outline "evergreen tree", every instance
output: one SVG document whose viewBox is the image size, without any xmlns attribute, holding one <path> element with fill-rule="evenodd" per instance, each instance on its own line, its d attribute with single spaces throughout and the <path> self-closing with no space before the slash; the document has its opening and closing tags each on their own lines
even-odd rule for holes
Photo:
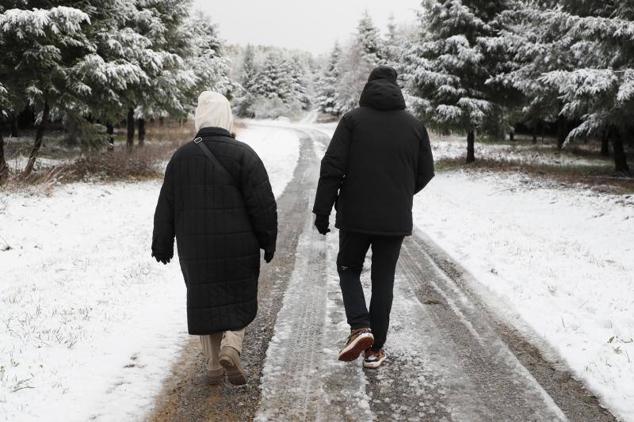
<svg viewBox="0 0 634 422">
<path fill-rule="evenodd" d="M 84 11 L 64 6 L 57 6 L 49 9 L 9 9 L 0 14 L 0 34 L 3 44 L 2 70 L 9 73 L 2 76 L 2 81 L 7 83 L 10 91 L 20 94 L 37 112 L 37 129 L 32 150 L 23 173 L 26 177 L 31 173 L 42 144 L 43 136 L 51 115 L 63 115 L 66 109 L 81 108 L 81 98 L 90 92 L 90 87 L 74 76 L 73 68 L 84 56 L 90 52 L 91 46 L 83 30 L 85 25 L 90 24 L 90 18 Z"/>
<path fill-rule="evenodd" d="M 255 96 L 254 87 L 257 81 L 258 70 L 255 61 L 255 50 L 253 46 L 249 44 L 245 49 L 239 79 L 241 89 L 240 93 L 236 99 L 236 103 L 237 115 L 245 117 L 253 117 L 252 107 L 254 102 Z"/>
<path fill-rule="evenodd" d="M 556 63 L 556 68 L 542 74 L 537 81 L 552 89 L 563 103 L 560 115 L 569 119 L 582 122 L 569 133 L 567 140 L 590 135 L 606 136 L 611 140 L 614 153 L 615 170 L 620 173 L 630 173 L 624 148 L 623 141 L 632 135 L 634 128 L 630 117 L 634 110 L 634 54 L 630 46 L 634 40 L 631 29 L 634 11 L 624 3 L 593 1 L 589 0 L 582 3 L 567 1 L 560 7 L 528 9 L 527 19 L 537 19 L 543 31 L 541 37 L 557 38 L 558 51 L 568 51 L 573 60 Z"/>
<path fill-rule="evenodd" d="M 229 64 L 223 53 L 223 46 L 216 28 L 210 21 L 209 17 L 201 13 L 195 13 L 186 23 L 184 30 L 190 33 L 188 38 L 189 44 L 186 55 L 185 68 L 193 70 L 195 79 L 194 91 L 188 94 L 189 101 L 188 112 L 193 110 L 194 102 L 200 92 L 206 90 L 216 91 L 227 95 L 233 90 L 233 84 L 229 77 Z"/>
<path fill-rule="evenodd" d="M 257 75 L 256 80 L 252 87 L 252 92 L 254 95 L 270 99 L 278 98 L 283 99 L 287 90 L 286 85 L 286 76 L 283 70 L 283 59 L 280 53 L 276 51 L 274 51 L 268 54 L 260 70 Z"/>
<path fill-rule="evenodd" d="M 137 98 L 136 103 L 129 102 L 128 117 L 128 146 L 132 143 L 131 138 L 134 133 L 134 118 L 159 117 L 170 115 L 184 117 L 192 110 L 193 100 L 190 94 L 195 90 L 199 75 L 195 74 L 205 70 L 188 68 L 184 59 L 190 53 L 192 45 L 201 35 L 211 33 L 213 38 L 215 30 L 207 24 L 202 28 L 193 28 L 188 25 L 190 2 L 186 0 L 144 0 L 137 3 L 138 10 L 135 16 L 135 28 L 137 32 L 151 41 L 151 48 L 147 57 L 143 57 L 142 65 L 149 78 L 149 86 L 146 92 Z"/>
<path fill-rule="evenodd" d="M 362 53 L 362 58 L 372 66 L 374 66 L 385 63 L 385 54 L 384 52 L 379 29 L 375 26 L 371 17 L 367 11 L 365 11 L 361 18 L 357 27 L 356 39 Z"/>
<path fill-rule="evenodd" d="M 285 99 L 287 104 L 295 102 L 299 103 L 301 105 L 301 109 L 305 111 L 309 110 L 311 106 L 311 99 L 308 93 L 308 84 L 306 70 L 306 66 L 304 65 L 299 57 L 295 56 L 289 59 L 287 63 L 287 71 L 288 69 L 287 77 L 289 88 L 289 94 Z"/>
<path fill-rule="evenodd" d="M 399 35 L 397 25 L 396 26 L 394 15 L 391 15 L 388 24 L 386 38 L 384 44 L 384 50 L 385 60 L 388 65 L 397 68 L 399 65 L 401 55 L 401 51 L 405 42 Z"/>
<path fill-rule="evenodd" d="M 415 57 L 412 64 L 412 90 L 419 99 L 417 109 L 420 115 L 434 126 L 442 130 L 465 130 L 467 134 L 467 162 L 476 161 L 474 148 L 476 131 L 483 130 L 495 132 L 502 119 L 500 106 L 493 101 L 497 93 L 486 83 L 491 77 L 491 71 L 498 65 L 487 53 L 481 42 L 481 38 L 496 36 L 496 30 L 492 23 L 498 13 L 505 9 L 504 1 L 481 2 L 474 0 L 435 0 L 429 2 L 421 23 L 426 26 L 427 31 L 419 44 L 415 46 L 413 53 Z"/>
<path fill-rule="evenodd" d="M 337 85 L 337 102 L 342 113 L 348 111 L 357 106 L 359 98 L 371 70 L 378 65 L 385 63 L 382 48 L 379 30 L 374 25 L 370 16 L 366 11 L 360 19 L 354 39 L 351 45 L 346 48 L 346 53 L 341 57 L 339 71 L 341 76 Z"/>
<path fill-rule="evenodd" d="M 337 117 L 341 114 L 341 109 L 337 101 L 336 90 L 336 86 L 340 76 L 339 71 L 339 65 L 341 54 L 341 49 L 337 41 L 332 51 L 323 73 L 319 81 L 319 90 L 317 100 L 317 106 L 321 112 Z"/>
</svg>

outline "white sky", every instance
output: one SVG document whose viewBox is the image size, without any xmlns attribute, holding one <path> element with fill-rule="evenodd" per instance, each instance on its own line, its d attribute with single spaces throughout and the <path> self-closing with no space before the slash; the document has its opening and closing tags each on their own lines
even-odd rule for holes
<svg viewBox="0 0 634 422">
<path fill-rule="evenodd" d="M 420 8 L 421 0 L 294 0 L 194 0 L 195 7 L 205 12 L 218 25 L 222 37 L 230 43 L 243 44 L 249 43 L 302 49 L 317 53 L 329 52 L 336 40 L 345 41 L 354 30 L 363 11 L 367 9 L 374 21 L 383 31 L 386 27 L 390 14 L 394 14 L 397 22 L 413 22 L 416 18 L 416 11 Z"/>
</svg>

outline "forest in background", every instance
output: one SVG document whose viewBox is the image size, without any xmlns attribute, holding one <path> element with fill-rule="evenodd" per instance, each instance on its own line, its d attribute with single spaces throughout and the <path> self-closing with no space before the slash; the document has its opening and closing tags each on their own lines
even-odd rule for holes
<svg viewBox="0 0 634 422">
<path fill-rule="evenodd" d="M 8 178 L 9 170 L 5 162 L 3 133 L 15 137 L 23 130 L 33 131 L 33 144 L 22 177 L 31 174 L 47 129 L 62 129 L 69 143 L 95 149 L 107 147 L 117 125 L 125 129 L 127 149 L 132 150 L 135 134 L 143 146 L 146 120 L 185 119 L 192 114 L 199 91 L 207 89 L 220 91 L 231 99 L 238 116 L 260 118 L 293 117 L 313 108 L 334 119 L 356 106 L 362 88 L 372 67 L 382 64 L 396 67 L 409 106 L 429 127 L 441 133 L 464 133 L 468 162 L 475 162 L 475 138 L 512 139 L 517 131 L 530 134 L 535 142 L 546 134 L 555 136 L 559 149 L 573 142 L 600 142 L 602 154 L 613 156 L 616 175 L 630 175 L 626 149 L 632 142 L 634 127 L 630 122 L 634 104 L 634 7 L 627 2 L 609 2 L 594 0 L 498 0 L 484 3 L 474 0 L 423 0 L 416 25 L 404 26 L 392 21 L 383 35 L 367 13 L 359 18 L 353 37 L 338 42 L 326 57 L 314 57 L 308 53 L 264 46 L 225 46 L 211 18 L 194 11 L 189 0 L 140 0 L 70 1 L 12 0 L 0 6 L 0 152 L 0 181 Z"/>
</svg>

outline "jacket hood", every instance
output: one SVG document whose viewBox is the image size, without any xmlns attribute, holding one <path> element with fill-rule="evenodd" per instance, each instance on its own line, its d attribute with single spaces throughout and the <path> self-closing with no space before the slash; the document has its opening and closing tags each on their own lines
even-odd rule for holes
<svg viewBox="0 0 634 422">
<path fill-rule="evenodd" d="M 397 83 L 397 74 L 396 70 L 388 66 L 379 66 L 371 72 L 367 83 L 364 88 L 359 102 L 360 106 L 368 107 L 383 111 L 396 110 L 402 110 L 406 108 L 405 101 L 400 88 Z"/>
<path fill-rule="evenodd" d="M 230 132 L 233 127 L 233 117 L 230 104 L 226 97 L 221 94 L 209 91 L 203 91 L 198 98 L 198 103 L 195 112 L 195 117 L 194 121 L 196 131 L 208 127 L 223 128 Z"/>
</svg>

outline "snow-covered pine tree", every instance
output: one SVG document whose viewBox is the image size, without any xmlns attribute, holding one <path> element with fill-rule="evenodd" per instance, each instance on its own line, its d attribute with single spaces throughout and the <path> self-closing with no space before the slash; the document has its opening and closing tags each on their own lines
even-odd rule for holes
<svg viewBox="0 0 634 422">
<path fill-rule="evenodd" d="M 216 28 L 211 22 L 209 17 L 198 11 L 187 22 L 184 28 L 185 33 L 189 33 L 189 43 L 184 64 L 185 68 L 193 70 L 195 78 L 195 83 L 192 91 L 186 92 L 189 99 L 189 111 L 193 110 L 194 105 L 199 93 L 205 90 L 211 90 L 227 95 L 233 90 L 233 84 L 229 77 L 229 63 L 223 54 L 223 46 Z"/>
<path fill-rule="evenodd" d="M 81 98 L 90 92 L 90 87 L 74 77 L 71 68 L 90 52 L 91 46 L 83 30 L 84 26 L 90 23 L 90 17 L 83 11 L 62 5 L 47 9 L 9 9 L 0 14 L 0 33 L 4 44 L 2 61 L 4 69 L 10 69 L 14 76 L 8 79 L 13 87 L 8 88 L 24 96 L 26 100 L 37 112 L 37 127 L 33 147 L 23 173 L 26 177 L 31 174 L 42 143 L 44 132 L 51 115 L 63 115 L 65 109 L 80 107 Z"/>
<path fill-rule="evenodd" d="M 205 31 L 191 28 L 186 25 L 191 5 L 188 0 L 140 0 L 136 2 L 138 11 L 135 17 L 135 28 L 138 33 L 152 41 L 148 55 L 142 63 L 143 68 L 149 77 L 150 83 L 149 87 L 138 100 L 136 104 L 129 104 L 128 115 L 128 145 L 132 145 L 130 139 L 134 134 L 134 118 L 159 117 L 170 115 L 184 117 L 190 111 L 193 102 L 191 96 L 197 81 L 197 76 L 194 70 L 187 67 L 184 60 L 188 54 L 188 50 L 196 36 L 193 31 L 198 31 L 198 35 Z"/>
<path fill-rule="evenodd" d="M 499 30 L 497 36 L 481 38 L 482 42 L 489 53 L 501 54 L 505 58 L 498 61 L 500 66 L 487 83 L 509 93 L 511 104 L 514 98 L 519 101 L 520 107 L 515 108 L 516 118 L 529 126 L 533 132 L 533 140 L 537 140 L 537 132 L 544 129 L 544 123 L 558 126 L 558 146 L 561 148 L 569 132 L 568 121 L 560 114 L 563 104 L 555 88 L 538 80 L 543 73 L 559 69 L 574 69 L 577 65 L 577 52 L 570 49 L 570 40 L 566 38 L 564 33 L 553 27 L 545 27 L 541 19 L 533 20 L 549 2 L 537 3 L 526 1 L 511 3 L 512 7 L 496 17 Z M 550 7 L 556 6 L 556 2 L 550 2 Z M 501 102 L 509 103 L 508 99 Z"/>
<path fill-rule="evenodd" d="M 258 71 L 255 61 L 255 48 L 250 44 L 245 48 L 244 56 L 240 78 L 240 82 L 244 89 L 248 92 L 252 92 L 254 84 L 255 84 Z"/>
<path fill-rule="evenodd" d="M 146 93 L 149 85 L 149 78 L 143 66 L 151 52 L 151 41 L 137 32 L 133 27 L 137 10 L 133 2 L 129 0 L 92 0 L 84 2 L 84 8 L 90 16 L 91 24 L 83 29 L 92 46 L 92 51 L 79 60 L 72 69 L 74 76 L 90 87 L 90 93 L 83 98 L 86 110 L 75 110 L 67 115 L 67 120 L 77 121 L 87 114 L 106 125 L 108 134 L 112 139 L 113 133 L 113 123 L 122 120 L 130 102 L 136 104 L 139 98 Z"/>
<path fill-rule="evenodd" d="M 310 109 L 312 102 L 308 90 L 309 90 L 307 73 L 305 64 L 302 61 L 298 56 L 293 56 L 288 61 L 288 76 L 290 87 L 290 94 L 286 102 L 288 104 L 295 102 L 299 103 L 302 110 L 306 111 Z"/>
<path fill-rule="evenodd" d="M 244 51 L 241 70 L 240 69 L 239 81 L 241 89 L 236 99 L 236 111 L 239 116 L 246 117 L 253 117 L 253 113 L 252 108 L 254 101 L 255 94 L 254 87 L 257 81 L 258 69 L 255 62 L 255 48 L 249 44 Z"/>
<path fill-rule="evenodd" d="M 467 131 L 467 163 L 475 161 L 475 152 L 474 148 L 476 132 L 494 127 L 502 123 L 500 107 L 492 101 L 495 93 L 485 82 L 491 78 L 491 71 L 497 64 L 491 62 L 480 42 L 480 38 L 496 36 L 496 28 L 490 24 L 498 14 L 506 8 L 503 0 L 484 2 L 473 0 L 431 0 L 425 4 L 425 10 L 421 16 L 421 24 L 424 30 L 422 38 L 411 53 L 415 57 L 411 62 L 412 91 L 418 98 L 416 107 L 419 114 L 433 126 L 443 131 L 454 130 Z"/>
<path fill-rule="evenodd" d="M 568 140 L 589 135 L 602 136 L 607 133 L 612 142 L 616 173 L 630 173 L 623 142 L 634 134 L 634 126 L 631 121 L 634 110 L 634 54 L 631 48 L 634 38 L 633 32 L 634 10 L 625 3 L 617 3 L 588 0 L 584 2 L 565 1 L 562 6 L 543 9 L 535 7 L 527 11 L 529 18 L 538 21 L 546 36 L 551 38 L 556 35 L 560 40 L 559 45 L 574 56 L 574 66 L 565 65 L 543 74 L 537 81 L 555 90 L 564 104 L 560 114 L 570 119 L 577 119 L 582 122 L 569 133 Z"/>
<path fill-rule="evenodd" d="M 404 42 L 399 35 L 397 26 L 394 15 L 390 15 L 387 28 L 384 44 L 384 53 L 386 64 L 395 68 L 397 68 L 399 64 L 399 60 L 402 54 L 401 50 L 403 47 Z"/>
<path fill-rule="evenodd" d="M 319 85 L 318 96 L 316 101 L 319 110 L 323 113 L 338 117 L 341 113 L 341 108 L 337 102 L 336 87 L 338 80 L 340 76 L 339 71 L 339 63 L 341 55 L 341 49 L 337 41 L 331 53 L 319 81 Z"/>
<path fill-rule="evenodd" d="M 284 60 L 281 54 L 277 51 L 272 51 L 267 55 L 261 68 L 257 75 L 255 82 L 252 87 L 252 91 L 254 95 L 270 99 L 277 98 L 282 99 L 285 94 L 286 89 L 285 85 L 286 81 L 283 69 L 284 67 Z"/>
<path fill-rule="evenodd" d="M 356 38 L 361 50 L 364 60 L 373 65 L 385 64 L 385 54 L 380 32 L 378 28 L 374 24 L 372 18 L 366 10 L 362 16 L 357 27 Z"/>
<path fill-rule="evenodd" d="M 372 69 L 378 65 L 385 63 L 380 34 L 367 11 L 366 11 L 360 19 L 354 39 L 349 46 L 346 47 L 345 52 L 342 56 L 340 62 L 339 72 L 341 76 L 337 85 L 337 102 L 342 112 L 346 112 L 356 107 L 363 88 Z"/>
</svg>

